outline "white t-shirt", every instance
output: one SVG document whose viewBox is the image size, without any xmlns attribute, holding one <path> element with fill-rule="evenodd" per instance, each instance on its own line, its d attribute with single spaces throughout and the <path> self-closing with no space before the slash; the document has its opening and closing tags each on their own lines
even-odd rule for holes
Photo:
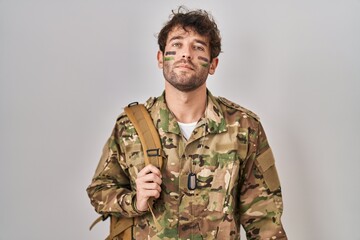
<svg viewBox="0 0 360 240">
<path fill-rule="evenodd" d="M 187 139 L 189 139 L 197 123 L 198 122 L 188 123 L 184 123 L 178 122 L 178 124 L 184 137 Z"/>
</svg>

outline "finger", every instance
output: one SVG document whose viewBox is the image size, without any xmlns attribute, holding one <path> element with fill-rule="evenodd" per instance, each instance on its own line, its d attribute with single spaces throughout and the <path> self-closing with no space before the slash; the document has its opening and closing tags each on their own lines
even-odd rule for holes
<svg viewBox="0 0 360 240">
<path fill-rule="evenodd" d="M 154 182 L 160 185 L 161 185 L 162 181 L 162 179 L 158 176 L 152 173 L 150 173 L 146 175 L 141 177 L 137 177 L 136 181 L 140 184 L 150 182 Z"/>
<path fill-rule="evenodd" d="M 147 199 L 152 197 L 159 198 L 160 194 L 160 192 L 156 190 L 147 190 L 142 193 L 143 197 L 147 198 Z"/>
<path fill-rule="evenodd" d="M 138 187 L 141 189 L 146 191 L 147 190 L 158 190 L 156 191 L 161 192 L 161 187 L 156 183 L 144 183 L 146 184 L 142 184 L 142 185 Z"/>
<path fill-rule="evenodd" d="M 141 177 L 148 174 L 149 172 L 150 174 L 150 172 L 155 174 L 159 176 L 160 177 L 161 177 L 161 173 L 159 169 L 153 165 L 150 164 L 146 166 L 138 173 L 138 175 L 136 176 Z"/>
<path fill-rule="evenodd" d="M 146 166 L 138 173 L 138 176 L 143 176 L 151 172 L 152 173 L 153 173 L 159 176 L 160 177 L 161 177 L 161 173 L 159 169 L 153 165 L 150 164 Z"/>
</svg>

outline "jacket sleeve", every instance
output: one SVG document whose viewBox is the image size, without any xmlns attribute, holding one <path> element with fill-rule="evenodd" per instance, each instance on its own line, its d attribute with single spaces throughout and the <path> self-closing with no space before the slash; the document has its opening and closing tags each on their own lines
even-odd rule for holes
<svg viewBox="0 0 360 240">
<path fill-rule="evenodd" d="M 95 209 L 99 214 L 110 214 L 119 217 L 121 216 L 130 217 L 138 216 L 143 214 L 136 209 L 136 191 L 131 189 L 131 186 L 123 152 L 119 143 L 119 137 L 120 131 L 116 125 L 111 136 L 108 140 L 103 149 L 102 155 L 91 183 L 87 188 L 87 192 L 91 202 Z"/>
<path fill-rule="evenodd" d="M 256 150 L 251 154 L 246 163 L 243 178 L 243 182 L 240 199 L 241 217 L 241 223 L 245 230 L 247 239 L 251 240 L 274 239 L 287 239 L 286 235 L 281 222 L 281 218 L 283 207 L 281 189 L 279 180 L 275 165 L 274 158 L 261 123 L 259 123 L 257 133 Z"/>
</svg>

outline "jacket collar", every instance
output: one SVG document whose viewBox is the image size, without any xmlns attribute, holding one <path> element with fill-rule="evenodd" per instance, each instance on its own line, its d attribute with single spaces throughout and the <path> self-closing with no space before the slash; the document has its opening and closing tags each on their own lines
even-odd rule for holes
<svg viewBox="0 0 360 240">
<path fill-rule="evenodd" d="M 227 131 L 226 121 L 225 120 L 224 115 L 217 100 L 211 93 L 208 89 L 207 92 L 207 107 L 203 117 L 199 121 L 197 125 L 194 130 L 194 138 L 196 139 L 202 136 L 204 136 L 210 133 L 219 133 Z M 164 133 L 172 133 L 180 135 L 181 133 L 179 126 L 174 116 L 171 112 L 167 106 L 165 99 L 165 92 L 163 92 L 162 95 L 157 98 L 151 98 L 147 101 L 145 105 L 149 110 L 154 123 L 159 132 L 161 136 Z M 205 127 L 206 125 L 206 130 L 204 134 Z"/>
</svg>

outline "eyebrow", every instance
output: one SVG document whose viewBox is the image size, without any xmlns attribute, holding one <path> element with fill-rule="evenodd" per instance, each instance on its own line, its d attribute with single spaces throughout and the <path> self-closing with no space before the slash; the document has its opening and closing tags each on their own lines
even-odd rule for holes
<svg viewBox="0 0 360 240">
<path fill-rule="evenodd" d="M 171 38 L 170 37 L 169 42 L 170 42 L 174 40 L 177 40 L 185 38 L 181 36 L 175 36 Z"/>
<path fill-rule="evenodd" d="M 171 38 L 170 37 L 169 42 L 176 40 L 181 40 L 185 38 L 182 36 L 175 36 Z M 201 40 L 195 39 L 195 43 L 196 42 L 203 45 L 207 47 L 209 45 L 205 44 L 207 43 Z"/>
<path fill-rule="evenodd" d="M 195 40 L 195 42 L 199 43 L 207 47 L 207 46 L 206 42 L 205 42 L 201 40 Z"/>
</svg>

